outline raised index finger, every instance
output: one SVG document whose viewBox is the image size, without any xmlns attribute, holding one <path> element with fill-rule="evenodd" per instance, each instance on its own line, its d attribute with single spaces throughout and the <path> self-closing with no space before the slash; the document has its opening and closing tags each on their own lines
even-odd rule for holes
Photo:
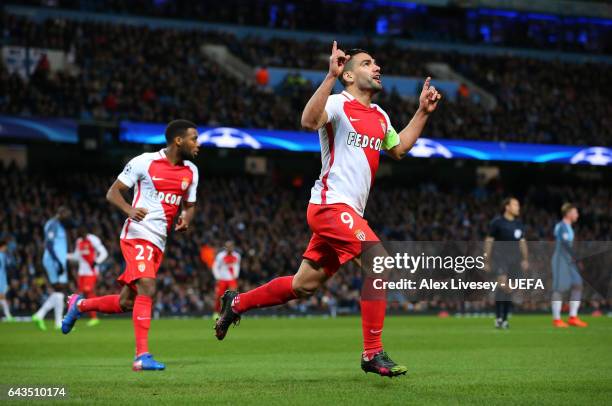
<svg viewBox="0 0 612 406">
<path fill-rule="evenodd" d="M 428 90 L 430 86 L 431 77 L 428 76 L 425 80 L 423 87 L 423 89 Z"/>
<path fill-rule="evenodd" d="M 335 54 L 337 50 L 337 41 L 334 40 L 333 42 L 332 49 L 332 54 Z"/>
</svg>

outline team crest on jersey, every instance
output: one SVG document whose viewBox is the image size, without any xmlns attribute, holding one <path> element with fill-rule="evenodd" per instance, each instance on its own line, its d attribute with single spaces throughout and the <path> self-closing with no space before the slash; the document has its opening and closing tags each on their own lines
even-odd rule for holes
<svg viewBox="0 0 612 406">
<path fill-rule="evenodd" d="M 182 180 L 181 184 L 181 188 L 182 190 L 186 190 L 188 188 L 189 184 L 189 178 L 183 177 Z"/>
<path fill-rule="evenodd" d="M 383 131 L 383 134 L 386 134 L 387 130 L 386 124 L 383 119 L 379 119 L 380 124 Z"/>
<path fill-rule="evenodd" d="M 355 233 L 355 237 L 359 240 L 361 241 L 365 241 L 366 240 L 366 236 L 365 232 L 360 229 L 357 229 Z"/>
<path fill-rule="evenodd" d="M 514 234 L 514 235 L 516 239 L 520 239 L 522 235 L 522 230 L 518 229 L 515 229 Z"/>
<path fill-rule="evenodd" d="M 138 265 L 138 269 L 142 274 L 146 269 L 146 264 L 143 262 L 139 262 Z"/>
</svg>

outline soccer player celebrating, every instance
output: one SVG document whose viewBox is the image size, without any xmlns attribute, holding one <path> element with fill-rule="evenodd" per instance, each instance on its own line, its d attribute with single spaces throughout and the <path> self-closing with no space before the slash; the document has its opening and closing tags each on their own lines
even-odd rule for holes
<svg viewBox="0 0 612 406">
<path fill-rule="evenodd" d="M 98 272 L 98 265 L 105 261 L 109 253 L 98 236 L 87 232 L 87 230 L 84 226 L 80 226 L 77 230 L 78 237 L 75 244 L 75 252 L 68 254 L 68 260 L 78 261 L 78 288 L 79 294 L 89 299 L 94 298 Z M 95 311 L 90 312 L 91 319 L 87 323 L 88 326 L 94 326 L 99 324 L 99 320 Z"/>
<path fill-rule="evenodd" d="M 561 212 L 563 217 L 561 221 L 555 225 L 554 234 L 556 243 L 554 253 L 552 259 L 553 283 L 553 292 L 551 305 L 553 316 L 553 327 L 566 328 L 570 325 L 577 327 L 588 327 L 587 323 L 581 320 L 578 316 L 578 310 L 581 302 L 582 286 L 582 279 L 578 271 L 578 262 L 573 250 L 574 232 L 572 226 L 578 219 L 579 215 L 578 210 L 572 203 L 564 203 L 561 208 Z M 570 306 L 568 324 L 561 319 L 562 298 L 562 294 L 570 289 Z"/>
<path fill-rule="evenodd" d="M 64 225 L 68 220 L 71 214 L 70 210 L 64 206 L 59 206 L 56 216 L 50 219 L 46 222 L 44 227 L 45 239 L 45 248 L 43 256 L 43 266 L 47 272 L 48 280 L 54 290 L 41 307 L 32 317 L 32 321 L 42 330 L 46 330 L 44 319 L 47 313 L 54 308 L 55 324 L 56 329 L 61 328 L 62 316 L 63 316 L 65 292 L 68 282 L 68 272 L 67 265 L 68 245 L 67 234 Z"/>
<path fill-rule="evenodd" d="M 380 241 L 363 217 L 367 200 L 379 163 L 381 149 L 398 161 L 411 149 L 422 132 L 430 114 L 436 109 L 441 96 L 430 83 L 430 78 L 426 79 L 419 97 L 419 108 L 410 122 L 399 134 L 394 129 L 386 113 L 371 100 L 382 89 L 381 68 L 367 51 L 358 49 L 342 52 L 334 41 L 327 75 L 305 107 L 301 119 L 302 126 L 310 130 L 318 130 L 321 147 L 322 167 L 321 174 L 311 191 L 311 197 L 307 212 L 307 220 L 313 234 L 296 275 L 276 278 L 264 285 L 245 293 L 227 292 L 223 295 L 221 314 L 215 325 L 216 335 L 219 340 L 223 340 L 230 325 L 237 322 L 242 314 L 250 309 L 283 304 L 293 299 L 309 297 L 346 262 L 353 260 L 359 265 L 363 241 Z M 362 294 L 361 308 L 364 349 L 361 359 L 361 367 L 366 372 L 373 372 L 383 376 L 395 376 L 407 373 L 407 368 L 392 361 L 384 350 L 381 339 L 386 308 L 386 300 L 365 300 Z M 345 89 L 341 94 L 329 95 L 338 79 Z"/>
<path fill-rule="evenodd" d="M 14 320 L 10 312 L 9 306 L 5 296 L 8 289 L 7 267 L 8 263 L 6 251 L 8 246 L 7 241 L 0 239 L 0 304 L 2 307 L 6 321 L 12 321 Z"/>
<path fill-rule="evenodd" d="M 221 305 L 220 299 L 225 291 L 228 290 L 236 291 L 238 288 L 237 280 L 239 276 L 240 270 L 241 254 L 234 250 L 234 241 L 227 241 L 224 246 L 224 249 L 217 254 L 212 267 L 213 275 L 216 281 L 215 298 L 215 305 L 213 317 L 214 319 L 218 318 Z"/>
<path fill-rule="evenodd" d="M 185 232 L 194 216 L 198 175 L 197 167 L 189 160 L 197 155 L 199 148 L 197 140 L 198 136 L 196 125 L 187 120 L 176 120 L 169 123 L 165 131 L 167 146 L 159 151 L 140 155 L 130 161 L 107 192 L 107 199 L 127 216 L 120 237 L 120 245 L 126 264 L 125 272 L 117 279 L 124 286 L 119 294 L 86 299 L 76 293 L 69 298 L 69 309 L 62 324 L 62 332 L 67 335 L 83 312 L 98 311 L 104 313 L 120 313 L 132 311 L 136 345 L 136 355 L 133 365 L 133 371 L 165 369 L 165 365 L 155 360 L 148 350 L 148 332 L 150 327 L 152 306 L 156 288 L 156 275 L 161 262 L 168 233 L 181 206 L 182 210 L 174 231 Z M 131 206 L 124 198 L 123 193 L 134 187 L 134 196 Z"/>
<path fill-rule="evenodd" d="M 520 204 L 517 198 L 509 197 L 502 201 L 503 216 L 494 217 L 489 226 L 488 234 L 485 240 L 485 271 L 491 271 L 491 261 L 493 261 L 495 274 L 499 283 L 507 286 L 508 279 L 518 277 L 518 268 L 525 272 L 529 268 L 527 243 L 524 234 L 524 226 L 518 217 L 520 213 Z M 508 315 L 512 304 L 510 291 L 501 289 L 496 291 L 496 313 L 495 328 L 509 329 Z M 509 242 L 515 243 L 502 243 L 493 254 L 492 250 L 494 241 Z"/>
</svg>

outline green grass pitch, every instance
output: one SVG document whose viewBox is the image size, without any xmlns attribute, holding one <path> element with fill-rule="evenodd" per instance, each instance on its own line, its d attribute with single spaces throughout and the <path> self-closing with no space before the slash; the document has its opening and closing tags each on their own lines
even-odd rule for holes
<svg viewBox="0 0 612 406">
<path fill-rule="evenodd" d="M 240 327 L 231 328 L 224 342 L 214 339 L 211 319 L 153 320 L 150 336 L 150 351 L 167 365 L 167 371 L 132 373 L 133 336 L 131 320 L 104 319 L 98 327 L 87 328 L 82 321 L 68 337 L 52 330 L 43 333 L 27 323 L 0 323 L 0 384 L 20 386 L 66 386 L 71 398 L 57 403 L 116 404 L 150 404 L 157 401 L 166 404 L 315 404 L 319 405 L 392 404 L 610 404 L 612 397 L 612 318 L 585 318 L 592 325 L 585 329 L 554 330 L 546 316 L 517 316 L 512 319 L 510 331 L 495 331 L 491 318 L 438 318 L 421 316 L 387 317 L 384 336 L 385 346 L 393 359 L 410 367 L 408 375 L 391 379 L 363 373 L 360 369 L 361 331 L 359 318 L 244 318 Z"/>
</svg>

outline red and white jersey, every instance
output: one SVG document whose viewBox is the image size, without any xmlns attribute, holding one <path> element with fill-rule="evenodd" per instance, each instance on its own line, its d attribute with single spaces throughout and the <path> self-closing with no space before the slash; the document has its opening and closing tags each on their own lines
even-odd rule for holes
<svg viewBox="0 0 612 406">
<path fill-rule="evenodd" d="M 217 281 L 226 281 L 235 280 L 238 278 L 240 271 L 241 255 L 235 251 L 229 252 L 224 249 L 216 255 L 213 265 L 213 275 Z"/>
<path fill-rule="evenodd" d="M 399 138 L 391 124 L 388 116 L 376 103 L 367 108 L 345 90 L 341 93 L 329 96 L 325 108 L 329 121 L 318 131 L 321 147 L 322 170 L 319 178 L 312 189 L 310 202 L 316 204 L 326 204 L 343 203 L 348 205 L 363 217 L 369 193 L 378 169 L 381 149 L 388 150 L 399 144 Z"/>
<path fill-rule="evenodd" d="M 77 238 L 75 245 L 75 251 L 68 255 L 68 259 L 78 261 L 79 265 L 78 270 L 78 276 L 90 276 L 97 275 L 96 265 L 104 261 L 108 256 L 108 252 L 100 239 L 96 235 L 88 234 L 85 238 Z"/>
<path fill-rule="evenodd" d="M 140 222 L 127 218 L 120 234 L 120 239 L 143 239 L 151 242 L 164 251 L 167 235 L 184 199 L 191 203 L 196 201 L 196 192 L 198 181 L 198 171 L 196 166 L 191 162 L 185 160 L 182 164 L 172 165 L 166 157 L 164 149 L 157 152 L 142 154 L 132 159 L 125 167 L 117 179 L 129 187 L 134 187 L 134 195 L 132 206 L 146 208 L 148 212 L 144 219 Z"/>
</svg>

